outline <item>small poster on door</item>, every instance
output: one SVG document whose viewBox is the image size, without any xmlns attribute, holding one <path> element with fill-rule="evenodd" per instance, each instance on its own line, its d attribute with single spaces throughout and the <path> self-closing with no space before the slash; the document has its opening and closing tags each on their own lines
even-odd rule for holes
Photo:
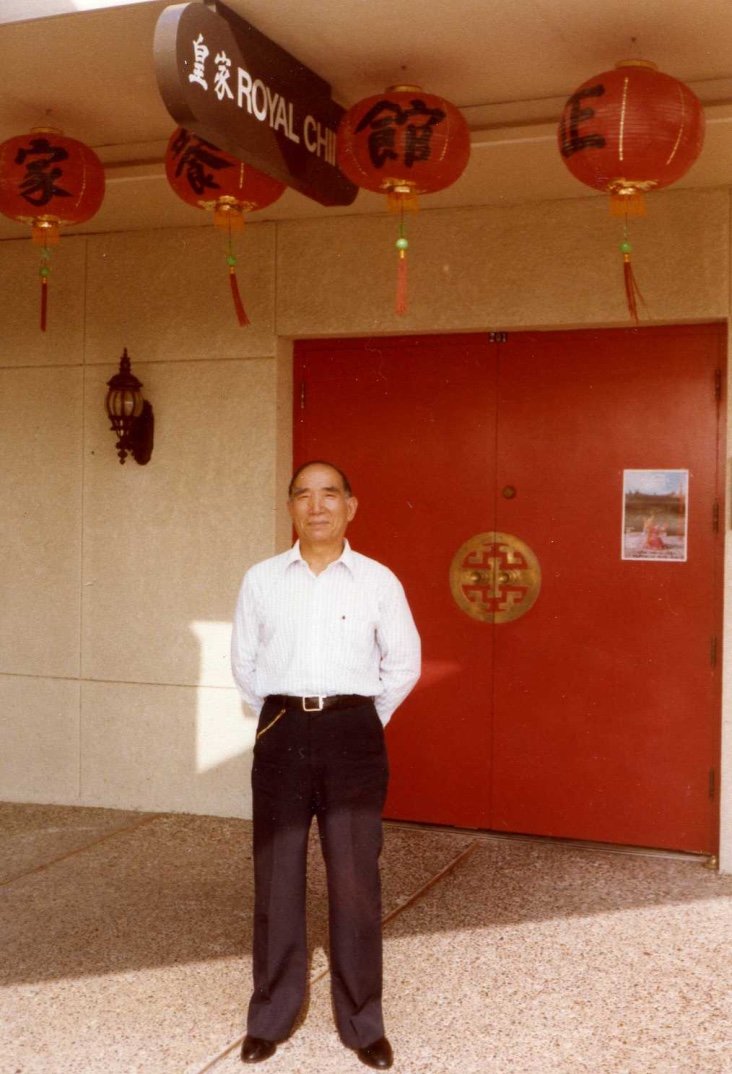
<svg viewBox="0 0 732 1074">
<path fill-rule="evenodd" d="M 684 562 L 687 558 L 687 534 L 689 470 L 624 470 L 623 483 L 623 514 L 622 559 Z"/>
</svg>

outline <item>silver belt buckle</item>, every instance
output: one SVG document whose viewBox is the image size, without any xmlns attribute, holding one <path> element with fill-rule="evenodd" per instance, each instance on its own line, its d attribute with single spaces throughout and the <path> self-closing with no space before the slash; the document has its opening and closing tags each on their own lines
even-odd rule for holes
<svg viewBox="0 0 732 1074">
<path fill-rule="evenodd" d="M 304 711 L 309 712 L 318 712 L 323 710 L 324 697 L 320 695 L 316 696 L 302 697 L 302 706 Z M 315 705 L 309 705 L 308 702 L 315 702 Z"/>
</svg>

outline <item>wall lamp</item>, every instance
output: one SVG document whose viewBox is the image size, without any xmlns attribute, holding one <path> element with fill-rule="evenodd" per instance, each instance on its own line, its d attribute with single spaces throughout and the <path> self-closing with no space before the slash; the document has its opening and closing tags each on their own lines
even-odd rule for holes
<svg viewBox="0 0 732 1074">
<path fill-rule="evenodd" d="M 142 384 L 132 373 L 130 360 L 125 346 L 120 362 L 119 372 L 110 378 L 105 404 L 111 427 L 117 436 L 116 448 L 121 465 L 125 462 L 126 455 L 130 453 L 138 464 L 145 465 L 150 459 L 153 447 L 154 419 L 152 405 L 144 399 L 141 392 Z"/>
</svg>

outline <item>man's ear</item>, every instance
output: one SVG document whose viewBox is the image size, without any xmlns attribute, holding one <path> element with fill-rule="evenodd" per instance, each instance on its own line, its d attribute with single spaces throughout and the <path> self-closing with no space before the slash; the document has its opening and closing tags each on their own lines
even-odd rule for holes
<svg viewBox="0 0 732 1074">
<path fill-rule="evenodd" d="M 358 499 L 354 496 L 350 496 L 347 500 L 347 518 L 349 522 L 352 521 L 356 513 L 358 506 Z"/>
</svg>

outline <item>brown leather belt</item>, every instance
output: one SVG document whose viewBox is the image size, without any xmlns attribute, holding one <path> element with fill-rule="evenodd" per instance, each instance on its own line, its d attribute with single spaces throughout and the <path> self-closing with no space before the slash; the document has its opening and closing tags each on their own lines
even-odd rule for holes
<svg viewBox="0 0 732 1074">
<path fill-rule="evenodd" d="M 316 712 L 328 709 L 341 709 L 354 708 L 372 701 L 371 697 L 353 694 L 349 695 L 317 696 L 309 696 L 305 697 L 286 695 L 269 695 L 267 699 L 288 709 L 293 709 L 308 712 Z"/>
</svg>

